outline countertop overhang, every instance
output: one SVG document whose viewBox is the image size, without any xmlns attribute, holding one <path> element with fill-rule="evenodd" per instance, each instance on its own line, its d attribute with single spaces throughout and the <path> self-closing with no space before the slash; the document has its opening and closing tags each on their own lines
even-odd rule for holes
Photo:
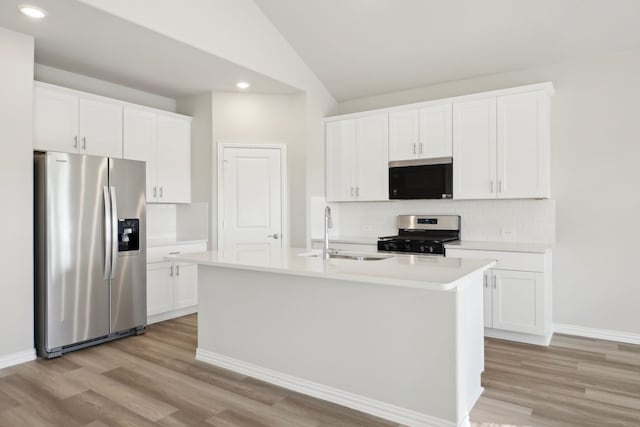
<svg viewBox="0 0 640 427">
<path fill-rule="evenodd" d="M 494 260 L 454 258 L 435 256 L 405 255 L 394 254 L 382 260 L 366 261 L 333 258 L 328 260 L 308 255 L 320 253 L 298 248 L 287 248 L 282 250 L 248 251 L 211 251 L 196 253 L 189 253 L 168 257 L 167 260 L 177 260 L 205 266 L 293 275 L 383 285 L 432 290 L 455 290 L 458 283 L 470 275 L 490 268 L 496 264 Z"/>
</svg>

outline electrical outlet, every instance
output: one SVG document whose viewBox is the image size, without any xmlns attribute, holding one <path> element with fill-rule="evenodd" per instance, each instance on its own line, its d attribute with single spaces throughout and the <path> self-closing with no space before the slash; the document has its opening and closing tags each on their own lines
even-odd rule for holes
<svg viewBox="0 0 640 427">
<path fill-rule="evenodd" d="M 516 233 L 514 229 L 506 227 L 502 227 L 500 230 L 501 237 L 504 239 L 512 240 L 516 238 Z"/>
</svg>

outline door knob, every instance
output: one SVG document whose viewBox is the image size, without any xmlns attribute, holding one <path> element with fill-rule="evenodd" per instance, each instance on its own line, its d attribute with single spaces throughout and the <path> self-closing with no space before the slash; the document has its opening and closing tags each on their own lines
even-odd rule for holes
<svg viewBox="0 0 640 427">
<path fill-rule="evenodd" d="M 266 236 L 277 240 L 277 239 L 281 238 L 280 237 L 278 233 L 276 233 Z"/>
</svg>

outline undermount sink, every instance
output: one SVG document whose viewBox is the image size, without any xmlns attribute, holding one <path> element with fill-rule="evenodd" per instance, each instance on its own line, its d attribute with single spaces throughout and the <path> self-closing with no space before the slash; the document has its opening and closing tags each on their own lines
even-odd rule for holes
<svg viewBox="0 0 640 427">
<path fill-rule="evenodd" d="M 343 259 L 359 261 L 375 261 L 382 260 L 390 258 L 390 256 L 363 255 L 357 254 L 331 254 L 328 256 L 332 259 Z M 324 254 L 321 253 L 317 254 L 309 255 L 309 256 L 318 258 L 322 258 Z"/>
</svg>

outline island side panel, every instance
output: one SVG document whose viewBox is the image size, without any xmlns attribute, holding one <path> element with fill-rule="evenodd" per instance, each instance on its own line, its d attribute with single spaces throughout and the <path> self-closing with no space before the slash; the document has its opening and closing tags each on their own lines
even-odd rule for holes
<svg viewBox="0 0 640 427">
<path fill-rule="evenodd" d="M 456 291 L 433 291 L 259 272 L 200 265 L 199 270 L 199 289 L 198 350 L 265 368 L 458 424 L 459 408 L 456 374 L 456 302 Z"/>
<path fill-rule="evenodd" d="M 457 376 L 459 409 L 458 407 L 459 418 L 466 418 L 483 390 L 481 383 L 481 375 L 484 370 L 484 348 L 483 281 L 484 271 L 477 271 L 457 284 L 457 339 L 458 372 Z"/>
</svg>

